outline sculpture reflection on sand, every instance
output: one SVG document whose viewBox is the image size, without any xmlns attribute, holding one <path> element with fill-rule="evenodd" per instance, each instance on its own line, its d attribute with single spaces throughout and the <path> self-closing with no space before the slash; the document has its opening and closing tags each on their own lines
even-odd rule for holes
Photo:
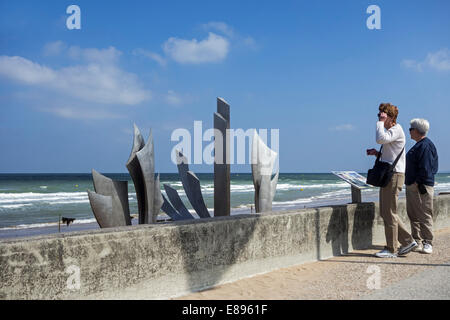
<svg viewBox="0 0 450 320">
<path fill-rule="evenodd" d="M 272 202 L 275 195 L 279 172 L 278 167 L 275 175 L 271 180 L 274 165 L 277 157 L 277 153 L 269 148 L 267 146 L 259 136 L 255 129 L 252 142 L 251 163 L 252 174 L 255 191 L 255 211 L 258 213 L 272 211 Z"/>
</svg>

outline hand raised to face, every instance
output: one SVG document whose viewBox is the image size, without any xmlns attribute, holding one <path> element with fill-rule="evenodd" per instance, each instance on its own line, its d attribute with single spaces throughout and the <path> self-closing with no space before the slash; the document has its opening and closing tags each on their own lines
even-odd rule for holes
<svg viewBox="0 0 450 320">
<path fill-rule="evenodd" d="M 381 112 L 378 114 L 379 120 L 380 121 L 384 122 L 386 121 L 388 116 L 387 115 L 385 112 Z"/>
</svg>

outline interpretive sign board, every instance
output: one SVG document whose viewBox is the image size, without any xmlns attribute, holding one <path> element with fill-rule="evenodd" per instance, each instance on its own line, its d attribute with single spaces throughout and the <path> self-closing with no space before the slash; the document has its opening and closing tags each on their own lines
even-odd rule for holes
<svg viewBox="0 0 450 320">
<path fill-rule="evenodd" d="M 351 185 L 352 193 L 352 203 L 358 203 L 362 202 L 361 189 L 367 188 L 371 188 L 372 186 L 366 183 L 366 178 L 358 173 L 354 171 L 332 171 L 332 173 Z"/>
<path fill-rule="evenodd" d="M 366 181 L 366 177 L 365 177 L 354 171 L 332 171 L 332 173 L 353 186 L 360 189 L 372 187 L 372 186 L 367 184 Z"/>
</svg>

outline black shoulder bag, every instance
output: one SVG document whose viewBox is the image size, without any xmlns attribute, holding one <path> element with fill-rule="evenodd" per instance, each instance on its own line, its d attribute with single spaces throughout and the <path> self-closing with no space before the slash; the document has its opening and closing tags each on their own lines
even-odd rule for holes
<svg viewBox="0 0 450 320">
<path fill-rule="evenodd" d="M 394 169 L 401 156 L 404 151 L 403 148 L 392 165 L 386 162 L 380 161 L 382 147 L 381 147 L 376 160 L 373 168 L 368 171 L 366 183 L 376 187 L 384 187 L 388 185 L 392 178 L 394 171 Z"/>
</svg>

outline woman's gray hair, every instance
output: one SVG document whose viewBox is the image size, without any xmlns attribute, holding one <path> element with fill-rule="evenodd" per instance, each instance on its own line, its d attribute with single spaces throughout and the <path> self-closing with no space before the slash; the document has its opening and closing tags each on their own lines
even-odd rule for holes
<svg viewBox="0 0 450 320">
<path fill-rule="evenodd" d="M 422 135 L 426 135 L 428 133 L 429 129 L 430 126 L 428 121 L 425 119 L 421 119 L 415 118 L 417 119 L 412 119 L 410 123 L 411 128 L 417 129 Z"/>
</svg>

